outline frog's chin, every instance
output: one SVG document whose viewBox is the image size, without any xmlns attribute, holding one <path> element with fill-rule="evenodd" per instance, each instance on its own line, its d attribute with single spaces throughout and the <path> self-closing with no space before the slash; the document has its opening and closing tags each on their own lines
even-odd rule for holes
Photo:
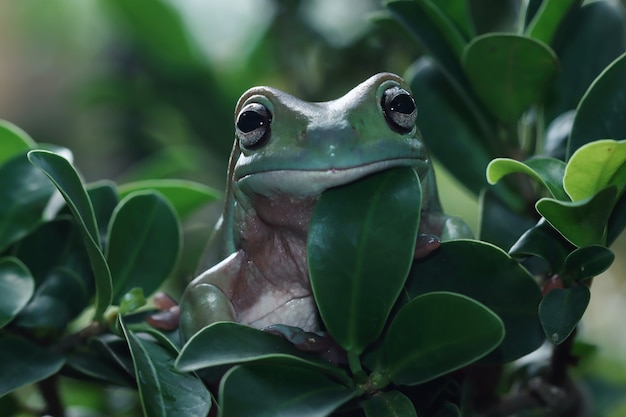
<svg viewBox="0 0 626 417">
<path fill-rule="evenodd" d="M 379 161 L 347 168 L 334 168 L 319 170 L 299 170 L 295 169 L 266 171 L 245 175 L 236 182 L 244 193 L 254 193 L 264 195 L 269 197 L 277 195 L 288 195 L 298 198 L 304 198 L 317 196 L 327 189 L 347 184 L 374 173 L 397 167 L 411 167 L 415 169 L 420 177 L 424 175 L 428 165 L 428 161 L 423 159 L 405 158 L 400 158 L 389 160 Z"/>
</svg>

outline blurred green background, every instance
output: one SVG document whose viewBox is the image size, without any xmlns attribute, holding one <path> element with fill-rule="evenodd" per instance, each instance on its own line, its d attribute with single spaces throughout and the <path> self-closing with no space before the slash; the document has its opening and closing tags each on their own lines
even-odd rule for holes
<svg viewBox="0 0 626 417">
<path fill-rule="evenodd" d="M 234 136 L 232 111 L 239 96 L 254 85 L 272 85 L 306 100 L 319 101 L 338 97 L 376 72 L 389 71 L 401 74 L 423 52 L 398 25 L 374 24 L 368 17 L 382 10 L 379 0 L 99 0 L 24 0 L 0 2 L 0 118 L 16 123 L 38 141 L 68 146 L 75 154 L 75 163 L 88 182 L 108 177 L 119 183 L 141 178 L 190 178 L 223 190 L 228 156 Z M 625 236 L 616 243 L 618 256 L 614 266 L 594 283 L 591 303 L 582 327 L 583 338 L 601 346 L 606 357 L 626 362 L 626 278 L 626 260 L 618 254 L 626 252 Z M 438 166 L 439 186 L 446 212 L 464 217 L 476 231 L 479 204 Z M 216 204 L 193 221 L 211 226 L 222 205 Z M 619 372 L 615 377 L 626 380 Z"/>
</svg>

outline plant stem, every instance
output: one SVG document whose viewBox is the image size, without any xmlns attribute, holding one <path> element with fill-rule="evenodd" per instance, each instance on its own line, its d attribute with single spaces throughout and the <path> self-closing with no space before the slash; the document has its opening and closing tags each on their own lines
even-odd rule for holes
<svg viewBox="0 0 626 417">
<path fill-rule="evenodd" d="M 65 411 L 59 394 L 58 385 L 58 375 L 52 375 L 52 376 L 38 383 L 38 388 L 46 404 L 46 414 L 55 417 L 65 417 Z"/>
</svg>

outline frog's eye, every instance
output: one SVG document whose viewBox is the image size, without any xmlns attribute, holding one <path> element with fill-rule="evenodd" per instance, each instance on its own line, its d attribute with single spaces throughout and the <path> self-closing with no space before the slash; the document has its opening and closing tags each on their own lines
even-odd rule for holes
<svg viewBox="0 0 626 417">
<path fill-rule="evenodd" d="M 386 90 L 383 95 L 381 101 L 381 105 L 387 122 L 392 129 L 397 132 L 403 134 L 411 132 L 415 125 L 417 116 L 417 109 L 414 101 L 411 95 L 405 90 L 399 87 L 395 86 Z"/>
<path fill-rule="evenodd" d="M 236 133 L 242 148 L 253 149 L 261 146 L 269 139 L 270 125 L 272 120 L 272 116 L 270 112 L 264 105 L 257 103 L 251 103 L 244 107 L 237 117 L 236 126 Z"/>
</svg>

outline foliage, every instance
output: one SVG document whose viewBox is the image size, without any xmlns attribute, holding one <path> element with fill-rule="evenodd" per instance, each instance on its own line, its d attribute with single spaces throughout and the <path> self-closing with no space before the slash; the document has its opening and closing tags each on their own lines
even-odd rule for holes
<svg viewBox="0 0 626 417">
<path fill-rule="evenodd" d="M 510 415 L 538 410 L 545 415 L 565 415 L 584 400 L 570 367 L 575 350 L 576 328 L 589 302 L 592 279 L 610 266 L 615 254 L 608 248 L 626 226 L 626 120 L 623 115 L 626 72 L 626 12 L 617 3 L 553 0 L 514 2 L 492 0 L 393 0 L 385 2 L 386 12 L 371 17 L 383 29 L 399 23 L 427 52 L 406 71 L 420 111 L 418 123 L 431 153 L 481 202 L 480 240 L 445 241 L 430 256 L 413 261 L 423 193 L 414 171 L 397 168 L 322 194 L 312 217 L 307 254 L 313 292 L 327 335 L 312 334 L 277 324 L 269 333 L 225 321 L 206 327 L 183 345 L 176 331 L 160 330 L 144 322 L 155 310 L 144 303 L 176 271 L 181 258 L 195 266 L 199 255 L 184 244 L 181 220 L 218 196 L 213 190 L 189 181 L 148 179 L 120 185 L 107 181 L 86 184 L 74 168 L 69 150 L 37 143 L 9 122 L 0 123 L 0 347 L 0 404 L 9 414 L 27 410 L 16 399 L 23 388 L 36 383 L 47 402 L 46 413 L 62 415 L 55 383 L 60 375 L 107 385 L 137 387 L 145 416 L 206 416 L 210 409 L 224 416 L 284 415 L 431 416 Z M 163 81 L 169 72 L 184 73 L 203 91 L 218 91 L 217 83 L 190 51 L 179 23 L 166 7 L 155 7 L 150 18 L 123 1 L 109 5 L 128 19 L 138 41 L 155 53 L 149 59 L 168 63 L 153 79 Z M 518 367 L 514 361 L 536 350 L 545 342 L 551 346 L 551 360 Z M 194 115 L 197 109 L 183 98 L 190 90 L 163 89 L 167 99 Z M 167 22 L 176 36 L 162 36 L 148 20 Z M 557 392 L 556 400 L 542 401 L 543 392 Z M 206 127 L 198 116 L 193 127 L 202 133 Z M 222 108 L 210 116 L 223 118 Z"/>
</svg>

